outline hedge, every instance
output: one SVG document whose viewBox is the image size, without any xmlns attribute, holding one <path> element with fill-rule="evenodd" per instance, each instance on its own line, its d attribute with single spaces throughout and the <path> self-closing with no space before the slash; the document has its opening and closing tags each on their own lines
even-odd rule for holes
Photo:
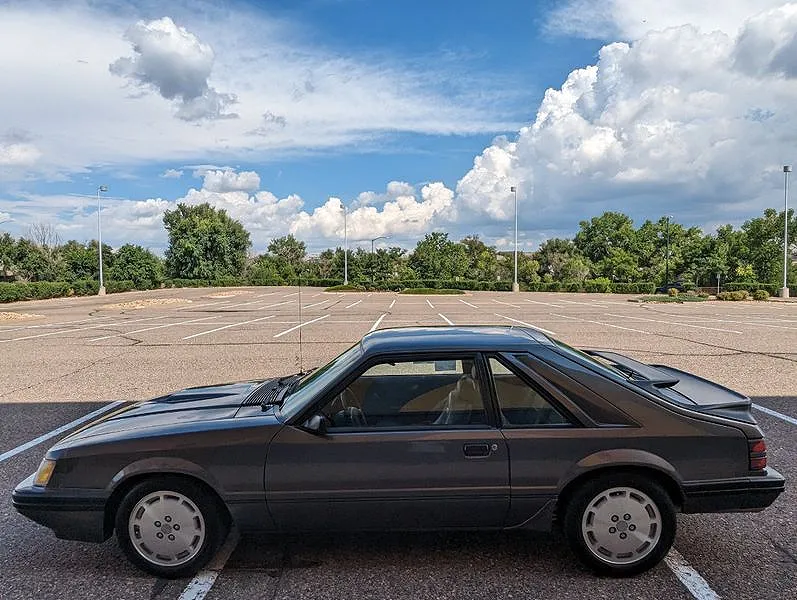
<svg viewBox="0 0 797 600">
<path fill-rule="evenodd" d="M 717 294 L 717 299 L 725 301 L 740 301 L 747 300 L 749 297 L 747 290 L 736 290 L 734 291 L 727 291 Z"/>
<path fill-rule="evenodd" d="M 0 283 L 0 303 L 4 303 L 27 300 L 36 300 L 70 296 L 78 296 L 97 295 L 99 288 L 98 282 L 94 280 L 79 280 L 72 282 L 24 282 Z M 129 291 L 135 288 L 133 281 L 107 281 L 105 290 L 110 293 Z"/>
<path fill-rule="evenodd" d="M 777 296 L 779 292 L 780 286 L 777 284 L 771 284 L 759 282 L 730 282 L 732 283 L 727 283 L 722 286 L 723 290 L 728 292 L 739 291 L 746 291 L 751 293 L 757 290 L 764 290 L 768 292 L 770 296 Z"/>
</svg>

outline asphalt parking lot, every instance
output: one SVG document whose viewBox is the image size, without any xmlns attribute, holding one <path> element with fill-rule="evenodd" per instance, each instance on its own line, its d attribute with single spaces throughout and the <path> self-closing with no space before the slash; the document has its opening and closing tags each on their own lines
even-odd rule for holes
<svg viewBox="0 0 797 600">
<path fill-rule="evenodd" d="M 797 475 L 797 303 L 706 303 L 640 305 L 616 295 L 476 292 L 457 296 L 409 296 L 386 293 L 336 294 L 310 289 L 280 288 L 175 289 L 3 305 L 2 310 L 37 315 L 24 320 L 0 321 L 0 575 L 0 598 L 190 598 L 200 587 L 208 598 L 583 598 L 797 598 L 797 494 L 792 483 Z M 164 581 L 143 574 L 128 564 L 112 539 L 100 545 L 59 541 L 47 530 L 17 515 L 10 505 L 10 490 L 35 469 L 45 450 L 70 429 L 67 425 L 116 401 L 142 400 L 189 386 L 280 375 L 325 363 L 370 330 L 397 325 L 496 324 L 534 325 L 575 346 L 612 349 L 642 360 L 686 369 L 752 396 L 756 415 L 767 436 L 770 463 L 787 478 L 787 490 L 769 510 L 756 514 L 680 516 L 675 549 L 666 563 L 641 576 L 628 580 L 597 579 L 578 565 L 556 535 L 483 533 L 410 535 L 401 534 L 231 539 L 216 562 L 217 571 L 203 581 Z"/>
</svg>

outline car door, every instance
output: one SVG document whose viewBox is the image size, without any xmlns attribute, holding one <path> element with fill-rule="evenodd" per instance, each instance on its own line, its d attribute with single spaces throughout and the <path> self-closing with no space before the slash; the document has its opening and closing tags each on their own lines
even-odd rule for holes
<svg viewBox="0 0 797 600">
<path fill-rule="evenodd" d="M 489 368 L 492 391 L 495 397 L 503 434 L 506 438 L 511 459 L 511 501 L 506 526 L 535 526 L 532 521 L 535 516 L 544 514 L 555 505 L 557 487 L 562 475 L 573 463 L 578 452 L 577 444 L 573 444 L 573 431 L 580 423 L 571 408 L 563 405 L 541 382 L 530 379 L 527 372 L 523 373 L 508 356 L 487 356 L 486 364 Z M 544 518 L 540 525 L 545 526 L 550 522 Z"/>
<path fill-rule="evenodd" d="M 334 529 L 338 530 L 486 528 L 502 527 L 509 505 L 509 470 L 507 446 L 495 422 L 485 383 L 486 371 L 479 355 L 437 355 L 418 358 L 381 358 L 364 365 L 356 376 L 335 389 L 313 412 L 322 415 L 327 428 L 324 434 L 308 431 L 300 425 L 286 425 L 269 445 L 265 481 L 268 507 L 278 526 L 286 530 Z"/>
</svg>

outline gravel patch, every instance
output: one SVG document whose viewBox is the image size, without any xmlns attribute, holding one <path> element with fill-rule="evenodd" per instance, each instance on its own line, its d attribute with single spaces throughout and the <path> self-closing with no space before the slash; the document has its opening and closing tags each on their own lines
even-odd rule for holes
<svg viewBox="0 0 797 600">
<path fill-rule="evenodd" d="M 0 312 L 0 321 L 12 321 L 29 319 L 36 318 L 41 318 L 42 315 L 27 313 L 4 312 Z"/>
<path fill-rule="evenodd" d="M 181 304 L 189 304 L 193 301 L 183 298 L 151 298 L 104 305 L 102 308 L 109 309 L 120 309 L 124 310 L 131 309 L 141 309 L 155 306 Z"/>
</svg>

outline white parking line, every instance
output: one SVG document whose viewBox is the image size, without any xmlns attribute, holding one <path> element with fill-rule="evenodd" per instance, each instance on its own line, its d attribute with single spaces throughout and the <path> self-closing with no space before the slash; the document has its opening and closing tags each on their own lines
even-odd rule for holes
<svg viewBox="0 0 797 600">
<path fill-rule="evenodd" d="M 284 297 L 285 298 L 294 296 L 299 295 L 299 292 L 293 292 L 295 293 L 290 293 L 282 297 Z"/>
<path fill-rule="evenodd" d="M 223 326 L 210 330 L 202 332 L 188 336 L 182 338 L 182 340 L 186 340 L 195 338 L 201 336 L 238 326 L 261 321 L 273 318 L 277 315 L 269 315 L 264 317 L 263 317 L 242 322 L 235 323 Z"/>
<path fill-rule="evenodd" d="M 652 334 L 651 332 L 620 326 L 598 321 L 591 320 L 580 318 L 564 315 L 552 313 L 551 312 L 552 316 L 561 318 L 596 324 L 609 327 L 650 335 Z"/>
<path fill-rule="evenodd" d="M 362 299 L 361 299 L 343 308 L 347 309 L 357 305 L 363 301 Z"/>
<path fill-rule="evenodd" d="M 592 307 L 596 307 L 600 308 L 602 307 L 600 301 L 590 302 L 583 302 L 567 300 L 559 298 L 557 301 L 575 305 L 580 305 Z"/>
<path fill-rule="evenodd" d="M 69 423 L 40 436 L 30 441 L 0 455 L 0 463 L 45 441 L 48 439 L 65 432 L 83 423 L 101 415 L 123 404 L 123 401 L 116 401 L 83 416 Z"/>
<path fill-rule="evenodd" d="M 273 336 L 274 338 L 278 338 L 297 329 L 324 319 L 328 318 L 331 314 L 326 314 L 311 320 L 301 323 L 297 325 L 279 333 Z"/>
<path fill-rule="evenodd" d="M 369 331 L 369 332 L 373 332 L 374 331 L 378 328 L 380 324 L 387 314 L 388 313 L 383 313 L 376 321 L 372 326 Z"/>
<path fill-rule="evenodd" d="M 216 306 L 221 305 L 228 304 L 232 301 L 228 300 L 227 301 L 217 302 L 212 302 L 196 305 L 192 305 L 180 307 L 175 309 L 177 311 L 188 310 L 188 309 L 204 307 L 211 306 Z"/>
<path fill-rule="evenodd" d="M 473 308 L 477 308 L 478 309 L 479 307 L 464 300 L 460 299 L 458 299 L 460 302 Z"/>
<path fill-rule="evenodd" d="M 112 318 L 109 316 L 103 316 L 99 317 L 93 317 L 79 320 L 44 324 L 21 326 L 6 326 L 11 328 L 1 330 L 4 332 L 9 332 L 24 329 L 33 329 L 58 326 L 69 324 L 86 323 L 84 322 L 95 320 L 107 319 Z"/>
<path fill-rule="evenodd" d="M 99 341 L 116 337 L 124 336 L 159 329 L 166 328 L 179 325 L 183 325 L 187 323 L 193 323 L 220 318 L 221 315 L 206 317 L 162 325 L 154 326 L 128 332 L 119 333 L 95 338 L 88 340 L 90 342 Z"/>
<path fill-rule="evenodd" d="M 323 301 L 303 306 L 303 309 L 306 309 L 324 304 L 330 302 L 330 300 L 323 300 Z"/>
<path fill-rule="evenodd" d="M 233 528 L 224 544 L 205 569 L 201 570 L 187 585 L 177 600 L 203 600 L 210 591 L 215 582 L 238 543 L 239 539 L 239 534 L 237 529 Z"/>
<path fill-rule="evenodd" d="M 525 302 L 542 305 L 543 305 L 562 308 L 562 305 L 539 301 L 536 301 L 528 299 L 524 299 Z"/>
<path fill-rule="evenodd" d="M 712 589 L 708 583 L 684 558 L 675 548 L 672 547 L 665 559 L 667 565 L 679 580 L 687 589 L 696 600 L 720 600 L 720 596 Z"/>
<path fill-rule="evenodd" d="M 429 299 L 426 299 L 426 302 L 429 306 L 430 307 L 434 309 L 434 306 Z"/>
<path fill-rule="evenodd" d="M 753 408 L 771 416 L 778 418 L 784 421 L 792 424 L 797 426 L 797 419 L 784 414 L 778 412 L 763 406 L 753 403 L 752 406 Z"/>
<path fill-rule="evenodd" d="M 604 313 L 608 316 L 611 316 L 623 319 L 632 319 L 657 323 L 669 324 L 687 327 L 737 334 L 743 334 L 739 331 L 697 325 L 681 322 L 661 320 L 625 315 L 620 315 L 609 313 Z"/>
<path fill-rule="evenodd" d="M 709 318 L 704 321 L 717 322 L 721 322 L 734 323 L 757 327 L 764 327 L 780 329 L 791 330 L 797 330 L 797 327 L 790 327 L 757 322 L 755 323 L 744 321 L 725 319 L 715 319 Z"/>
<path fill-rule="evenodd" d="M 396 302 L 396 299 L 393 299 L 391 303 L 388 308 L 391 309 L 392 309 Z"/>
<path fill-rule="evenodd" d="M 287 304 L 291 304 L 294 302 L 292 301 L 285 301 L 277 303 L 261 307 L 260 308 L 264 309 L 271 308 Z"/>
<path fill-rule="evenodd" d="M 442 313 L 438 313 L 438 316 L 442 319 L 449 325 L 453 325 L 455 324 L 444 315 Z"/>
<path fill-rule="evenodd" d="M 278 292 L 270 292 L 262 294 L 255 296 L 259 298 L 276 294 Z"/>
<path fill-rule="evenodd" d="M 496 300 L 494 299 L 490 299 L 495 303 L 500 304 L 508 306 L 515 308 L 520 308 L 520 306 L 513 304 L 508 303 L 501 301 Z"/>
<path fill-rule="evenodd" d="M 494 312 L 494 315 L 516 323 L 541 331 L 547 334 L 554 335 L 558 335 L 554 332 L 526 322 L 522 321 L 503 315 Z"/>
<path fill-rule="evenodd" d="M 65 333 L 71 333 L 106 327 L 111 327 L 134 322 L 138 322 L 148 320 L 156 320 L 166 318 L 166 316 L 158 316 L 156 317 L 151 317 L 108 323 L 73 329 L 68 329 L 51 332 L 8 339 L 0 340 L 1 343 L 31 339 L 50 336 Z"/>
</svg>

